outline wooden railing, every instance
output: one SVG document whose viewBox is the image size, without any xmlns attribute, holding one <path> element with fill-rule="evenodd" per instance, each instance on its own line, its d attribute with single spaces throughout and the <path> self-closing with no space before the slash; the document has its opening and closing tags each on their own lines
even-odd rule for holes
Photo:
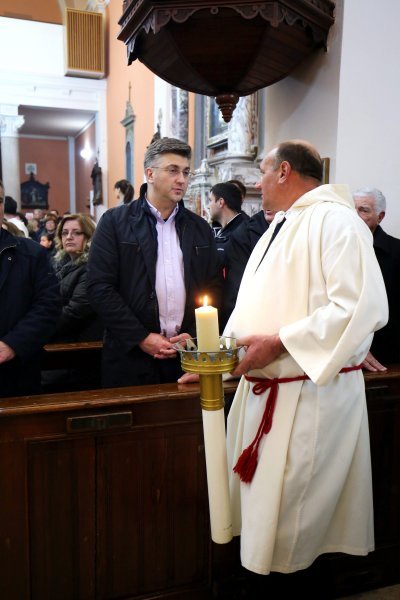
<svg viewBox="0 0 400 600">
<path fill-rule="evenodd" d="M 207 492 L 199 392 L 199 386 L 171 384 L 53 394 L 5 399 L 0 402 L 0 596 L 9 600 L 41 600 L 49 598 L 84 599 L 160 598 L 199 599 L 245 597 L 280 597 L 283 588 L 291 581 L 297 594 L 307 595 L 311 582 L 321 587 L 321 598 L 335 598 L 400 582 L 400 369 L 392 368 L 385 374 L 365 374 L 370 429 L 374 495 L 376 551 L 365 557 L 329 554 L 319 558 L 310 569 L 281 578 L 260 577 L 260 596 L 252 596 L 244 591 L 249 582 L 240 566 L 238 539 L 226 545 L 212 545 L 209 534 Z M 237 381 L 224 383 L 226 400 L 233 398 Z"/>
</svg>

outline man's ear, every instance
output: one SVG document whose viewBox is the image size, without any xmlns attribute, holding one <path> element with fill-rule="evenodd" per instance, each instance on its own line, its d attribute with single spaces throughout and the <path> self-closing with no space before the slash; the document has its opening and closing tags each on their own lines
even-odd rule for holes
<svg viewBox="0 0 400 600">
<path fill-rule="evenodd" d="M 154 172 L 152 168 L 151 167 L 147 167 L 145 170 L 145 175 L 147 183 L 153 183 L 154 177 Z"/>
<path fill-rule="evenodd" d="M 221 208 L 223 208 L 225 204 L 226 204 L 224 199 L 221 197 L 219 198 L 218 199 L 218 203 Z"/>
<path fill-rule="evenodd" d="M 279 181 L 281 182 L 285 182 L 290 174 L 292 170 L 292 168 L 289 162 L 287 161 L 282 161 L 282 162 L 279 167 Z"/>
<path fill-rule="evenodd" d="M 380 223 L 383 219 L 385 216 L 385 211 L 381 211 L 378 215 L 378 223 Z"/>
</svg>

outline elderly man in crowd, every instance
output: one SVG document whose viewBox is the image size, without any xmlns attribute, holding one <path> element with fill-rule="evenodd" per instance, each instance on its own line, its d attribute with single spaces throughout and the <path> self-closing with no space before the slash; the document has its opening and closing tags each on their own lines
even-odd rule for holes
<svg viewBox="0 0 400 600">
<path fill-rule="evenodd" d="M 364 365 L 370 371 L 381 371 L 386 370 L 385 365 L 393 363 L 400 363 L 400 239 L 391 236 L 384 231 L 380 224 L 386 213 L 386 199 L 382 192 L 375 188 L 364 187 L 354 191 L 353 196 L 357 212 L 370 229 L 373 235 L 373 243 L 375 254 L 382 272 L 388 298 L 389 308 L 389 320 L 387 325 L 375 333 L 371 348 Z"/>
</svg>

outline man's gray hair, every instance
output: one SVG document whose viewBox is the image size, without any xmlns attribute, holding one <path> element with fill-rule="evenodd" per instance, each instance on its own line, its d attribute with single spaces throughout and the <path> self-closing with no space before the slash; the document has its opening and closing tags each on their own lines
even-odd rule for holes
<svg viewBox="0 0 400 600">
<path fill-rule="evenodd" d="M 160 155 L 168 153 L 180 155 L 190 160 L 191 156 L 191 147 L 186 143 L 178 139 L 165 137 L 155 141 L 148 146 L 144 158 L 144 169 L 151 167 Z"/>
<path fill-rule="evenodd" d="M 365 188 L 360 188 L 353 192 L 353 197 L 373 197 L 375 202 L 375 206 L 376 214 L 378 214 L 381 212 L 386 212 L 386 198 L 380 190 L 376 188 L 364 187 Z"/>
</svg>

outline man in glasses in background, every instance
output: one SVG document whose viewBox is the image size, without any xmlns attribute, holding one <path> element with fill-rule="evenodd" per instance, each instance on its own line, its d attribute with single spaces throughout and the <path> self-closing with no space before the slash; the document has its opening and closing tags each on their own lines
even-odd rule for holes
<svg viewBox="0 0 400 600">
<path fill-rule="evenodd" d="M 144 170 L 147 183 L 142 186 L 139 199 L 129 204 L 111 209 L 105 213 L 99 223 L 93 240 L 88 263 L 88 293 L 92 305 L 102 318 L 105 328 L 103 352 L 102 381 L 104 387 L 115 387 L 176 381 L 181 374 L 180 361 L 172 345 L 185 337 L 195 336 L 195 309 L 200 297 L 207 294 L 213 306 L 219 306 L 222 280 L 213 233 L 205 220 L 185 208 L 182 201 L 189 184 L 191 149 L 185 142 L 171 138 L 161 138 L 149 145 L 144 158 Z"/>
</svg>

